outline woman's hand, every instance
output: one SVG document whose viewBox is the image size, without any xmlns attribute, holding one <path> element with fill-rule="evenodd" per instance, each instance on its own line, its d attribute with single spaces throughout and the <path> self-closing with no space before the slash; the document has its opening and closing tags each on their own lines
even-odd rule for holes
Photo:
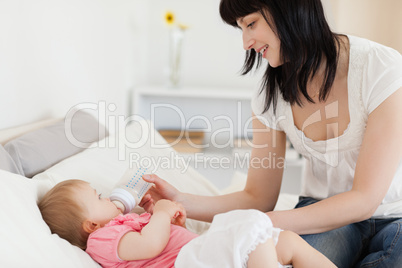
<svg viewBox="0 0 402 268">
<path fill-rule="evenodd" d="M 156 202 L 162 199 L 166 199 L 174 201 L 178 201 L 178 196 L 182 193 L 167 182 L 160 178 L 154 174 L 145 174 L 142 178 L 147 182 L 155 184 L 150 188 L 139 204 L 139 206 L 144 208 L 148 213 L 153 213 Z"/>
</svg>

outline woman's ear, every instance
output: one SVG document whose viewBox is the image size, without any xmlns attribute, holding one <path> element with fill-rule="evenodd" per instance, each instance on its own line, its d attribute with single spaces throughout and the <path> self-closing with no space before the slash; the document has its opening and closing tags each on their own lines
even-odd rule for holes
<svg viewBox="0 0 402 268">
<path fill-rule="evenodd" d="M 100 224 L 99 224 L 87 219 L 87 220 L 84 221 L 82 225 L 84 231 L 90 234 L 91 233 L 95 231 L 99 228 L 100 228 Z"/>
</svg>

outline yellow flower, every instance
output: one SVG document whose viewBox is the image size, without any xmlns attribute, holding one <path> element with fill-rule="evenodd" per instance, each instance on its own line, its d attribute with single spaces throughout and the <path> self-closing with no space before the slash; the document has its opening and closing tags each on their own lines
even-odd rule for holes
<svg viewBox="0 0 402 268">
<path fill-rule="evenodd" d="M 175 20 L 175 16 L 174 16 L 173 12 L 168 11 L 168 12 L 165 13 L 165 22 L 169 25 L 173 25 Z"/>
</svg>

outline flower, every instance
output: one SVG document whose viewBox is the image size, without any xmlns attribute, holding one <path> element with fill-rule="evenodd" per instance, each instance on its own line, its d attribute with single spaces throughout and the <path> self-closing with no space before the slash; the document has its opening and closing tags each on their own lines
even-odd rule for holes
<svg viewBox="0 0 402 268">
<path fill-rule="evenodd" d="M 175 20 L 175 16 L 173 12 L 167 11 L 165 14 L 165 20 L 166 24 L 171 26 L 172 25 L 174 24 Z"/>
</svg>

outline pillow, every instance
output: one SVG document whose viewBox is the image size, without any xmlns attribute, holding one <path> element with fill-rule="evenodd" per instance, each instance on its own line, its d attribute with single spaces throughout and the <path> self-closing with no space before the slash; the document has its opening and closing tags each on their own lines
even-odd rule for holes
<svg viewBox="0 0 402 268">
<path fill-rule="evenodd" d="M 73 267 L 88 268 L 101 268 L 92 258 L 79 248 L 72 245 L 66 241 L 51 233 L 49 228 L 43 220 L 40 212 L 37 206 L 38 197 L 42 195 L 51 188 L 52 184 L 48 181 L 43 180 L 41 181 L 28 180 L 23 176 L 0 170 L 0 194 L 2 201 L 0 204 L 1 213 L 0 218 L 0 237 L 1 267 L 38 267 L 45 268 L 62 267 L 69 268 Z"/>
<path fill-rule="evenodd" d="M 17 166 L 11 157 L 1 144 L 0 147 L 0 169 L 14 173 L 23 175 L 23 171 L 17 167 Z"/>
<path fill-rule="evenodd" d="M 27 124 L 22 125 L 5 129 L 0 130 L 0 144 L 4 145 L 5 144 L 10 141 L 18 137 L 27 133 L 44 127 L 54 123 L 60 120 L 60 118 L 49 118 L 51 119 L 46 119 Z"/>
<path fill-rule="evenodd" d="M 72 120 L 60 121 L 46 127 L 30 132 L 7 143 L 5 147 L 16 164 L 19 170 L 22 170 L 22 174 L 30 178 L 60 161 L 83 150 L 93 142 L 103 138 L 106 134 L 105 128 L 99 124 L 97 120 L 92 115 L 80 110 L 73 114 Z"/>
<path fill-rule="evenodd" d="M 137 165 L 146 167 L 152 162 L 155 169 L 151 171 L 170 183 L 181 191 L 201 195 L 219 195 L 220 191 L 210 182 L 190 166 L 169 146 L 158 132 L 151 127 L 150 123 L 146 121 L 131 124 L 124 130 L 120 130 L 118 135 L 111 135 L 103 140 L 93 144 L 91 147 L 80 153 L 62 161 L 44 172 L 36 175 L 32 180 L 50 180 L 54 184 L 67 179 L 81 179 L 89 182 L 98 192 L 108 196 L 115 185 L 127 169 L 131 166 Z M 187 220 L 187 227 L 192 231 L 198 233 L 204 232 L 208 227 L 208 223 L 191 220 Z M 139 213 L 143 210 L 135 210 Z"/>
</svg>

